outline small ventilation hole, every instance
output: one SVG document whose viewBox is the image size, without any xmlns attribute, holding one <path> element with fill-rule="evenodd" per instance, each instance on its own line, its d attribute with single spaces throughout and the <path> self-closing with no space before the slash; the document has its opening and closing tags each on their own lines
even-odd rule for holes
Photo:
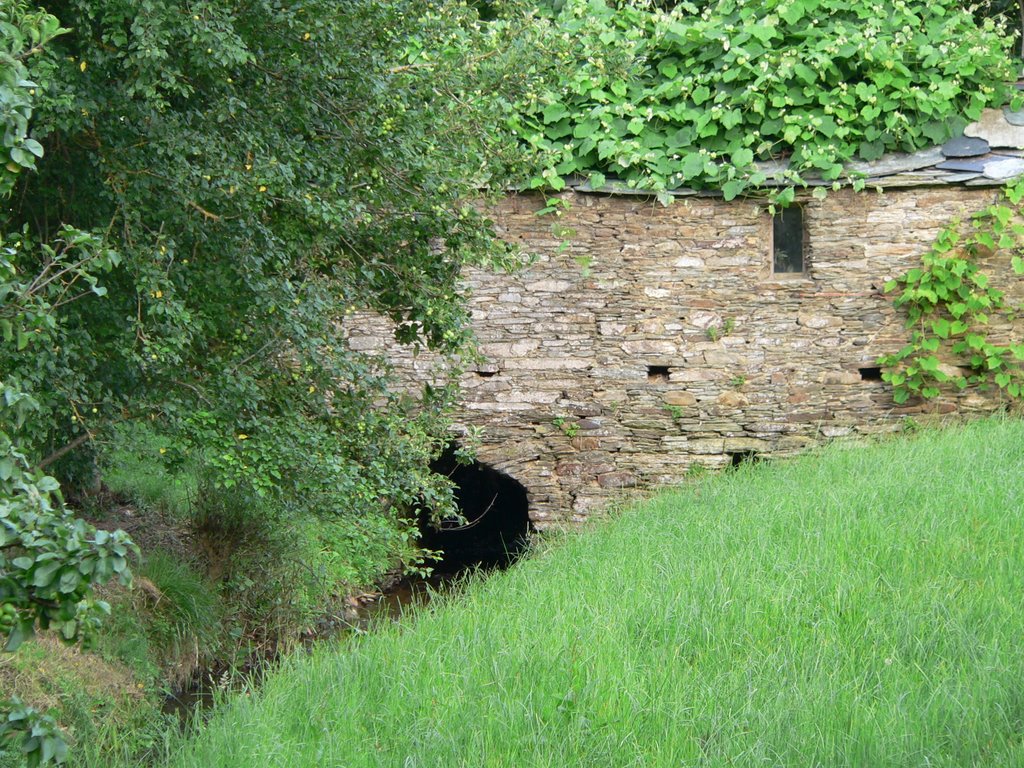
<svg viewBox="0 0 1024 768">
<path fill-rule="evenodd" d="M 496 375 L 498 371 L 479 370 L 475 372 L 477 373 L 478 377 L 483 378 L 490 378 Z"/>
<path fill-rule="evenodd" d="M 882 372 L 880 367 L 863 367 L 858 369 L 862 380 L 865 381 L 882 381 Z"/>
<path fill-rule="evenodd" d="M 760 462 L 762 460 L 756 451 L 749 450 L 729 453 L 731 467 L 735 468 Z"/>
<path fill-rule="evenodd" d="M 664 383 L 669 381 L 669 366 L 662 366 L 650 365 L 647 370 L 647 377 L 649 382 L 659 382 Z"/>
</svg>

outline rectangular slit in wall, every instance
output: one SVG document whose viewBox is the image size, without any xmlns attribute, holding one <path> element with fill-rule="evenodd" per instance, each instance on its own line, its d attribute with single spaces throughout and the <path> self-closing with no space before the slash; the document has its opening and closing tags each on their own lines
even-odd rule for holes
<svg viewBox="0 0 1024 768">
<path fill-rule="evenodd" d="M 865 381 L 882 381 L 882 372 L 880 367 L 863 367 L 858 369 L 862 380 Z"/>
<path fill-rule="evenodd" d="M 777 274 L 800 274 L 806 272 L 805 253 L 806 239 L 802 206 L 794 204 L 774 214 L 772 218 L 772 273 Z"/>
<path fill-rule="evenodd" d="M 490 378 L 496 375 L 498 371 L 479 370 L 475 372 L 477 373 L 478 377 L 483 378 Z"/>
<path fill-rule="evenodd" d="M 649 365 L 647 369 L 647 377 L 649 382 L 666 383 L 669 381 L 670 372 L 668 366 Z"/>
</svg>

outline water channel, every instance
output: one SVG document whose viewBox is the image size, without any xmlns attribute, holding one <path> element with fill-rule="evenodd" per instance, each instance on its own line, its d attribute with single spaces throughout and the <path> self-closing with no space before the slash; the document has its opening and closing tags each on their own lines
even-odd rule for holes
<svg viewBox="0 0 1024 768">
<path fill-rule="evenodd" d="M 420 518 L 421 547 L 439 553 L 431 575 L 424 577 L 406 577 L 378 591 L 348 597 L 334 615 L 325 618 L 309 638 L 308 647 L 319 641 L 370 631 L 381 620 L 399 621 L 410 618 L 435 595 L 458 590 L 464 575 L 471 570 L 485 571 L 507 568 L 524 551 L 533 532 L 525 487 L 509 476 L 481 462 L 459 463 L 452 448 L 432 464 L 432 470 L 450 477 L 461 516 L 436 521 L 426 512 Z M 252 658 L 240 674 L 223 666 L 204 669 L 185 686 L 166 695 L 163 712 L 178 716 L 183 726 L 194 716 L 208 712 L 222 692 L 258 686 L 262 677 L 277 664 L 278 657 L 271 655 Z"/>
</svg>

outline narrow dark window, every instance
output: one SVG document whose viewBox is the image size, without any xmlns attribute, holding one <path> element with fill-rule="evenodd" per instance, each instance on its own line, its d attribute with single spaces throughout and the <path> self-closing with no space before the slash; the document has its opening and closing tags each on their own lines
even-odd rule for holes
<svg viewBox="0 0 1024 768">
<path fill-rule="evenodd" d="M 653 382 L 669 382 L 669 366 L 664 366 L 650 365 L 647 370 L 648 381 Z"/>
<path fill-rule="evenodd" d="M 880 367 L 864 367 L 858 369 L 862 380 L 867 381 L 882 381 L 882 372 Z"/>
<path fill-rule="evenodd" d="M 477 370 L 476 373 L 481 378 L 490 378 L 496 375 L 498 371 L 488 370 Z"/>
<path fill-rule="evenodd" d="M 805 241 L 805 233 L 802 208 L 796 204 L 775 213 L 772 220 L 773 238 L 773 274 L 790 274 L 803 273 L 805 269 L 804 249 Z"/>
</svg>

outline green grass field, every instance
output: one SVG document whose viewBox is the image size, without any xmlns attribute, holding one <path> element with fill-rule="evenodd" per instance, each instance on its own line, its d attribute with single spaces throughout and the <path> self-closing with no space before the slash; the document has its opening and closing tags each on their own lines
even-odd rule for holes
<svg viewBox="0 0 1024 768">
<path fill-rule="evenodd" d="M 199 768 L 254 766 L 394 766 L 403 768 L 621 766 L 1024 766 L 1024 424 L 1002 419 L 867 447 L 836 447 L 798 460 L 743 469 L 659 496 L 550 547 L 517 567 L 473 586 L 452 602 L 435 605 L 414 621 L 286 663 L 255 695 L 228 703 L 171 763 Z"/>
</svg>

